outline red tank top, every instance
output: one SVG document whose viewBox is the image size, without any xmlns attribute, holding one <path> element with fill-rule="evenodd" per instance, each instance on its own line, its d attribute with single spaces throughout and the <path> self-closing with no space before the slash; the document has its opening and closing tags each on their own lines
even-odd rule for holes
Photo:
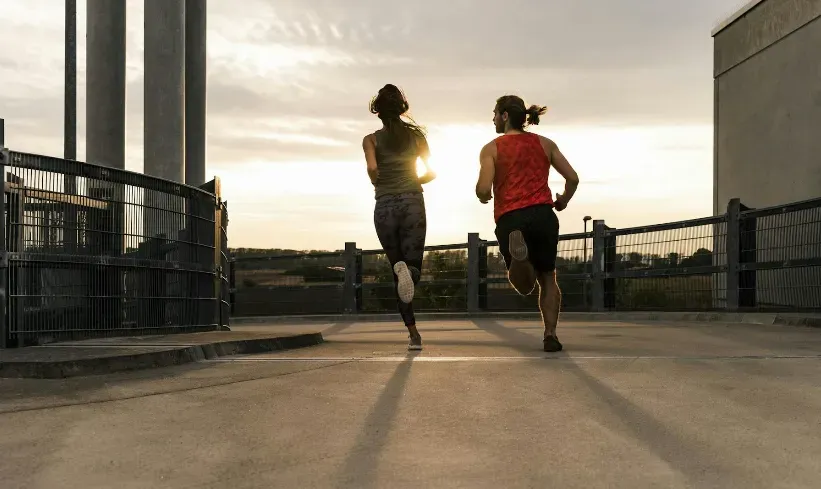
<svg viewBox="0 0 821 489">
<path fill-rule="evenodd" d="M 497 153 L 493 186 L 494 200 L 494 218 L 496 222 L 504 214 L 519 209 L 541 204 L 553 204 L 552 194 L 548 184 L 550 162 L 542 146 L 538 135 L 530 133 L 523 133 L 499 136 L 495 141 Z"/>
</svg>

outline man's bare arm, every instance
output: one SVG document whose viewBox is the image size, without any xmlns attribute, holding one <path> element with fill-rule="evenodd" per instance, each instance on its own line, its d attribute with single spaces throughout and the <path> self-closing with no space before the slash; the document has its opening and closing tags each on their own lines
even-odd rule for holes
<svg viewBox="0 0 821 489">
<path fill-rule="evenodd" d="M 480 171 L 478 180 L 476 186 L 476 195 L 483 204 L 488 202 L 492 197 L 492 187 L 495 174 L 496 146 L 494 141 L 484 146 L 480 153 Z"/>
<path fill-rule="evenodd" d="M 579 183 L 579 176 L 559 149 L 555 142 L 545 137 L 540 137 L 543 149 L 549 160 L 551 165 L 565 180 L 565 188 L 563 193 L 557 195 L 556 204 L 556 209 L 561 210 L 565 208 L 575 193 Z"/>
<path fill-rule="evenodd" d="M 375 185 L 378 177 L 378 170 L 376 158 L 375 143 L 371 134 L 363 138 L 363 150 L 364 150 L 367 167 L 367 172 L 372 183 Z"/>
</svg>

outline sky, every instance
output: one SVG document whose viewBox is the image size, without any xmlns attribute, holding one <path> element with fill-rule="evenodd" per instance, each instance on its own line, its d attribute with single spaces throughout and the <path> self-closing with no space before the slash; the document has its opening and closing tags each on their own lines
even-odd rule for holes
<svg viewBox="0 0 821 489">
<path fill-rule="evenodd" d="M 496 136 L 491 121 L 495 99 L 510 92 L 550 109 L 533 131 L 553 139 L 580 175 L 581 183 L 572 203 L 560 215 L 562 233 L 581 232 L 585 214 L 619 228 L 711 215 L 712 209 L 712 28 L 744 4 L 738 0 L 505 0 L 418 0 L 401 2 L 394 0 L 243 0 L 241 9 L 228 0 L 208 0 L 207 176 L 220 176 L 229 209 L 230 247 L 340 249 L 349 240 L 366 249 L 380 247 L 373 227 L 373 190 L 366 173 L 361 144 L 363 136 L 381 127 L 378 119 L 367 111 L 370 99 L 384 83 L 395 83 L 406 92 L 414 119 L 427 128 L 437 179 L 425 188 L 428 217 L 428 245 L 465 242 L 470 231 L 494 240 L 492 206 L 480 204 L 474 194 L 480 148 Z M 13 150 L 63 156 L 63 0 L 0 0 L 3 22 L 0 37 L 0 117 L 6 120 L 6 145 Z M 143 171 L 143 0 L 127 0 L 127 170 Z M 78 0 L 78 160 L 85 158 L 85 1 Z M 554 192 L 562 192 L 563 180 L 555 174 L 549 183 Z"/>
</svg>

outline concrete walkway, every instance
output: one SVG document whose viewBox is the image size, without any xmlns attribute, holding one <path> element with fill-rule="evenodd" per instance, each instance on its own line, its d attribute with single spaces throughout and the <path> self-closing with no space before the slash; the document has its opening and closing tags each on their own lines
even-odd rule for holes
<svg viewBox="0 0 821 489">
<path fill-rule="evenodd" d="M 0 449 L 4 455 L 0 477 L 9 488 L 224 488 L 653 488 L 816 488 L 821 475 L 821 330 L 794 326 L 671 322 L 564 322 L 558 333 L 567 350 L 556 355 L 541 352 L 541 329 L 535 321 L 486 319 L 420 323 L 426 350 L 409 355 L 403 328 L 395 323 L 346 323 L 231 327 L 238 333 L 273 334 L 322 331 L 326 342 L 318 346 L 267 354 L 220 357 L 183 366 L 59 380 L 0 379 Z"/>
</svg>

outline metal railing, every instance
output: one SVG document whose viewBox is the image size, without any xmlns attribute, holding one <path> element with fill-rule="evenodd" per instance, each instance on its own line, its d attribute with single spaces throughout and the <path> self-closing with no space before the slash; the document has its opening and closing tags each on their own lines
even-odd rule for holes
<svg viewBox="0 0 821 489">
<path fill-rule="evenodd" d="M 749 209 L 733 198 L 725 215 L 624 229 L 609 228 L 602 219 L 594 221 L 592 232 L 560 236 L 556 273 L 562 292 L 562 309 L 568 311 L 625 311 L 629 310 L 730 311 L 821 310 L 821 198 L 764 209 Z M 392 271 L 381 250 L 359 250 L 354 243 L 346 243 L 345 251 L 280 255 L 254 255 L 234 253 L 231 260 L 231 313 L 235 316 L 257 316 L 303 314 L 342 314 L 392 312 L 396 310 Z M 477 233 L 469 233 L 467 243 L 427 247 L 414 305 L 416 311 L 536 311 L 538 295 L 520 296 L 509 285 L 497 242 L 482 240 Z"/>
<path fill-rule="evenodd" d="M 69 160 L 3 150 L 0 171 L 4 178 L 4 218 L 0 223 L 3 247 L 0 251 L 0 292 L 4 315 L 0 313 L 0 342 L 6 347 L 77 338 L 214 330 L 228 324 L 227 206 L 220 200 L 218 179 L 205 185 L 205 190 L 126 171 Z"/>
</svg>

